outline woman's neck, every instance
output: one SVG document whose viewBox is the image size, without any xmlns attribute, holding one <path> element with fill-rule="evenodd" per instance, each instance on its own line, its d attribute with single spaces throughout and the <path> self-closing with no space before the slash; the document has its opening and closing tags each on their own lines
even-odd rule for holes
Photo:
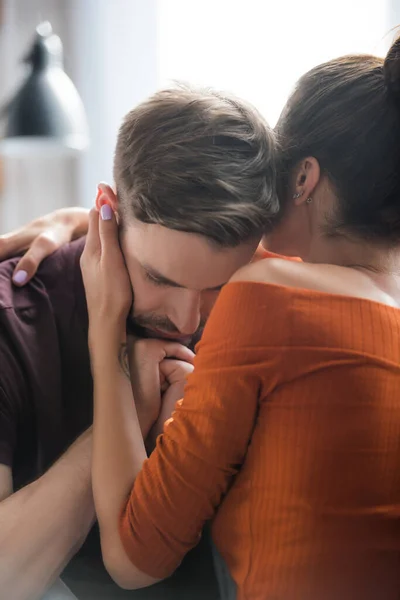
<svg viewBox="0 0 400 600">
<path fill-rule="evenodd" d="M 376 289 L 378 289 L 391 298 L 395 304 L 400 305 L 400 248 L 389 249 L 372 243 L 351 241 L 343 238 L 332 238 L 324 239 L 320 238 L 318 242 L 311 245 L 308 257 L 304 257 L 307 262 L 318 264 L 330 264 L 352 269 L 364 274 Z"/>
<path fill-rule="evenodd" d="M 329 264 L 360 269 L 374 274 L 390 276 L 400 276 L 400 247 L 395 248 L 391 248 L 364 241 L 361 242 L 342 237 L 333 238 L 319 237 L 310 244 L 308 255 L 303 257 L 307 262 L 323 264 Z"/>
<path fill-rule="evenodd" d="M 391 297 L 400 306 L 400 247 L 391 249 L 373 243 L 353 241 L 342 236 L 337 238 L 321 236 L 312 240 L 312 243 L 296 244 L 290 243 L 294 239 L 293 236 L 271 236 L 263 240 L 267 249 L 282 255 L 299 256 L 306 262 L 321 265 L 325 264 L 352 269 L 365 275 L 375 287 Z M 289 245 L 284 242 L 289 239 Z"/>
</svg>

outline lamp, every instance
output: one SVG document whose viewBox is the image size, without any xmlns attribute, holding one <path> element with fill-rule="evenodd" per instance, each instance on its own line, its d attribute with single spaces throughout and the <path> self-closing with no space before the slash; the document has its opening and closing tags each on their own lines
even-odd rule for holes
<svg viewBox="0 0 400 600">
<path fill-rule="evenodd" d="M 0 151 L 7 156 L 36 155 L 72 154 L 84 150 L 88 144 L 88 130 L 83 104 L 74 85 L 63 69 L 62 43 L 59 37 L 53 34 L 50 23 L 44 22 L 37 27 L 35 39 L 30 51 L 24 60 L 30 67 L 30 74 L 12 99 L 1 111 L 1 118 L 5 118 L 4 136 L 0 143 Z"/>
</svg>

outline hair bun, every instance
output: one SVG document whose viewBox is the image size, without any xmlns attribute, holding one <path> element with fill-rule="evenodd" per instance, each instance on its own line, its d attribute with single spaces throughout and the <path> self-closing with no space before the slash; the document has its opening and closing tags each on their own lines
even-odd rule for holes
<svg viewBox="0 0 400 600">
<path fill-rule="evenodd" d="M 383 67 L 385 82 L 389 90 L 396 99 L 400 101 L 400 37 L 398 37 L 389 50 L 385 59 Z"/>
</svg>

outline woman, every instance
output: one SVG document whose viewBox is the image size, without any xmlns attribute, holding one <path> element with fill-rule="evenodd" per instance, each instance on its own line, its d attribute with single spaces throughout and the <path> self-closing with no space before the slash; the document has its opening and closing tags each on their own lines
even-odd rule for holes
<svg viewBox="0 0 400 600">
<path fill-rule="evenodd" d="M 89 339 L 95 388 L 93 491 L 101 532 L 103 557 L 108 570 L 120 585 L 133 588 L 148 585 L 171 574 L 187 551 L 197 543 L 204 524 L 212 519 L 211 537 L 234 583 L 233 597 L 243 599 L 306 600 L 395 599 L 400 591 L 400 40 L 396 41 L 385 60 L 370 56 L 349 56 L 318 66 L 300 79 L 275 128 L 281 148 L 280 220 L 264 239 L 268 249 L 303 258 L 303 264 L 277 258 L 254 263 L 238 272 L 222 291 L 205 330 L 184 395 L 148 460 L 129 383 L 118 361 L 118 351 L 125 338 L 125 319 L 132 300 L 129 281 L 117 243 L 116 223 L 108 205 L 91 214 L 88 240 L 82 262 L 90 319 Z M 169 380 L 167 358 L 175 355 L 174 344 L 153 341 L 155 360 L 160 366 L 160 377 Z M 120 289 L 118 297 L 109 290 Z"/>
</svg>

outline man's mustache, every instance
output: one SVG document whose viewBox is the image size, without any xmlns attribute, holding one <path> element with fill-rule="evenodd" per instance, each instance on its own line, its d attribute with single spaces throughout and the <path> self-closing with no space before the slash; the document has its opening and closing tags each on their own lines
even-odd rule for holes
<svg viewBox="0 0 400 600">
<path fill-rule="evenodd" d="M 127 320 L 127 333 L 136 337 L 143 338 L 147 338 L 151 337 L 151 330 L 158 330 L 176 335 L 180 333 L 174 324 L 170 320 L 157 317 L 152 318 L 148 317 L 134 317 L 130 315 Z M 202 320 L 199 327 L 191 337 L 191 341 L 188 347 L 191 349 L 200 341 L 205 324 L 205 320 Z"/>
</svg>

